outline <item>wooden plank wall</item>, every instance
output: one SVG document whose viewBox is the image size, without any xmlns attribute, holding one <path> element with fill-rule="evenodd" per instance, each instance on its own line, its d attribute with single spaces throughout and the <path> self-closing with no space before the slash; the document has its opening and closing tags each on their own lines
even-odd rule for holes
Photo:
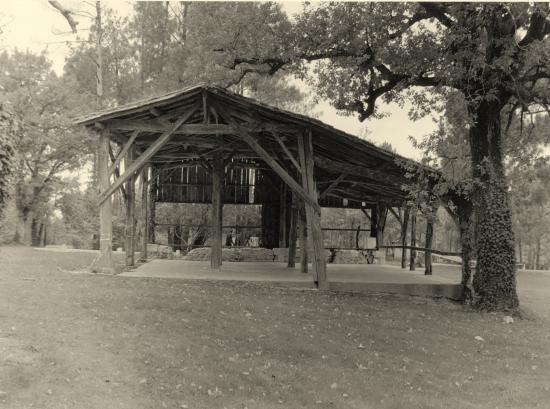
<svg viewBox="0 0 550 409">
<path fill-rule="evenodd" d="M 183 203 L 211 203 L 212 178 L 210 172 L 198 165 L 189 167 L 182 167 L 166 170 L 159 170 L 159 183 L 156 195 L 156 202 Z M 238 167 L 228 167 L 225 178 L 224 204 L 260 204 L 264 202 L 266 190 L 271 187 L 266 186 L 265 176 L 261 170 Z"/>
<path fill-rule="evenodd" d="M 179 203 L 202 203 L 207 204 L 211 203 L 212 178 L 210 172 L 205 170 L 202 166 L 196 166 L 159 170 L 159 182 L 156 194 L 156 202 Z M 224 203 L 231 204 L 260 204 L 270 199 L 269 192 L 274 189 L 272 180 L 268 181 L 264 171 L 260 169 L 255 169 L 239 167 L 229 167 L 226 172 L 224 198 Z M 359 201 L 347 200 L 329 195 L 322 198 L 319 202 L 322 207 L 345 208 L 361 208 L 365 205 Z M 246 164 L 246 160 L 241 160 L 242 164 Z"/>
</svg>

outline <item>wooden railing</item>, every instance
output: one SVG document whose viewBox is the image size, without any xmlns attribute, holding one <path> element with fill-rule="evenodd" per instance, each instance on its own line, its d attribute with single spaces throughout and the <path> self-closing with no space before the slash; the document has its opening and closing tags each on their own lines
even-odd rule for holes
<svg viewBox="0 0 550 409">
<path fill-rule="evenodd" d="M 462 256 L 462 253 L 458 252 L 453 252 L 443 251 L 422 247 L 411 246 L 393 245 L 381 245 L 383 246 L 379 246 L 379 248 L 389 248 L 408 249 L 425 252 L 428 252 L 434 254 L 446 256 Z"/>
</svg>

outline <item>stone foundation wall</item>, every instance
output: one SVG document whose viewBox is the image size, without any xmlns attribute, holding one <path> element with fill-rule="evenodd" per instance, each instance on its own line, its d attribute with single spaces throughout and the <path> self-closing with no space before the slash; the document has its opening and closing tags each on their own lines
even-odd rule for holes
<svg viewBox="0 0 550 409">
<path fill-rule="evenodd" d="M 222 248 L 222 261 L 247 262 L 259 262 L 274 261 L 274 254 L 273 250 L 264 248 L 244 247 L 234 247 L 230 248 Z M 197 248 L 192 250 L 185 256 L 181 259 L 195 261 L 210 261 L 211 249 L 206 247 L 205 247 L 203 248 Z"/>
</svg>

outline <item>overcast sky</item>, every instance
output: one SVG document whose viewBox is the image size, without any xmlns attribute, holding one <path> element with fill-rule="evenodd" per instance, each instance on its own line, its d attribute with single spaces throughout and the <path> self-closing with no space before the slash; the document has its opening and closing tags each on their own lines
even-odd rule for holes
<svg viewBox="0 0 550 409">
<path fill-rule="evenodd" d="M 45 49 L 49 57 L 53 62 L 56 71 L 61 74 L 65 57 L 68 51 L 65 41 L 74 40 L 74 34 L 59 34 L 69 32 L 67 23 L 61 15 L 48 4 L 47 0 L 3 0 L 0 18 L 3 32 L 0 43 L 3 49 L 9 50 L 15 48 L 28 49 L 38 53 Z M 409 120 L 407 116 L 407 108 L 402 109 L 393 104 L 382 107 L 383 111 L 391 113 L 388 117 L 377 120 L 373 119 L 361 123 L 354 117 L 341 116 L 327 103 L 321 103 L 316 110 L 324 112 L 320 119 L 329 124 L 352 134 L 363 134 L 366 127 L 368 139 L 378 144 L 389 141 L 401 155 L 416 159 L 420 159 L 420 152 L 414 149 L 408 137 L 420 138 L 434 129 L 435 125 L 432 119 L 428 118 L 414 122 Z M 127 14 L 132 12 L 132 2 L 127 0 L 109 0 L 102 2 L 114 9 L 120 14 Z M 76 9 L 93 11 L 93 1 L 59 0 L 64 6 Z M 282 2 L 283 9 L 290 15 L 301 10 L 301 4 L 297 2 Z M 89 24 L 83 19 L 79 25 L 79 29 L 85 29 Z M 81 36 L 87 36 L 87 32 L 81 31 Z"/>
</svg>

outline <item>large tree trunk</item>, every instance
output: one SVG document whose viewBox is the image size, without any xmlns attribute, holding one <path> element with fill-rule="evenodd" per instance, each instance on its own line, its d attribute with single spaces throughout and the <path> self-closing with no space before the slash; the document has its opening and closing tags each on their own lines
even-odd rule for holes
<svg viewBox="0 0 550 409">
<path fill-rule="evenodd" d="M 33 230 L 32 227 L 32 221 L 34 218 L 34 212 L 27 208 L 23 212 L 23 234 L 21 244 L 28 246 L 32 245 Z"/>
<path fill-rule="evenodd" d="M 540 262 L 541 244 L 540 238 L 539 236 L 536 240 L 536 248 L 535 265 L 534 263 L 535 267 L 534 269 L 536 270 L 540 269 Z"/>
<path fill-rule="evenodd" d="M 500 121 L 500 103 L 483 101 L 479 105 L 470 109 L 470 113 L 475 122 L 470 129 L 470 141 L 474 181 L 473 198 L 477 260 L 477 270 L 473 280 L 473 286 L 477 299 L 476 303 L 480 308 L 490 310 L 502 310 L 516 308 L 519 304 L 516 289 L 515 266 L 515 249 L 511 215 L 507 193 L 507 186 L 503 163 Z"/>
<path fill-rule="evenodd" d="M 459 204 L 458 209 L 458 220 L 457 220 L 460 233 L 460 237 L 462 258 L 462 275 L 461 282 L 464 292 L 464 301 L 467 303 L 471 303 L 474 297 L 473 294 L 472 282 L 471 259 L 474 252 L 474 232 L 473 209 L 471 202 L 465 200 Z"/>
<path fill-rule="evenodd" d="M 23 213 L 22 210 L 17 208 L 16 211 L 16 227 L 13 239 L 13 242 L 17 244 L 24 244 L 24 236 L 25 222 L 25 218 Z"/>
<path fill-rule="evenodd" d="M 31 246 L 36 247 L 40 247 L 41 243 L 41 233 L 40 229 L 41 225 L 39 218 L 33 217 L 31 221 Z"/>
</svg>

